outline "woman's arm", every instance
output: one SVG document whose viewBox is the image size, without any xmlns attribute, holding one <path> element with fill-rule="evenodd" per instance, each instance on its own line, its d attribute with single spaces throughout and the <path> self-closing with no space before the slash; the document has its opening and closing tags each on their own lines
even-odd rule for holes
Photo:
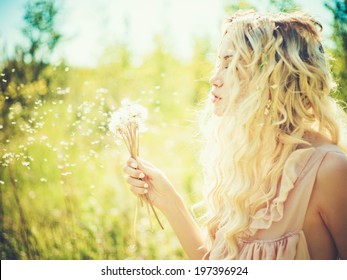
<svg viewBox="0 0 347 280">
<path fill-rule="evenodd" d="M 184 203 L 180 195 L 175 190 L 171 183 L 162 172 L 150 163 L 141 159 L 139 159 L 137 163 L 134 159 L 130 158 L 124 168 L 124 172 L 128 175 L 127 181 L 130 185 L 131 190 L 135 195 L 143 194 L 147 194 L 152 204 L 156 207 L 165 215 L 179 240 L 184 250 L 190 259 L 202 259 L 206 252 L 200 230 Z"/>
<path fill-rule="evenodd" d="M 169 204 L 163 212 L 169 222 L 180 242 L 184 250 L 190 259 L 202 259 L 207 251 L 204 245 L 203 238 L 202 240 L 200 229 L 184 204 L 183 200 L 177 195 L 175 202 Z"/>
<path fill-rule="evenodd" d="M 335 153 L 328 153 L 322 163 L 316 178 L 316 188 L 319 192 L 320 196 L 319 203 L 320 207 L 320 215 L 325 224 L 328 229 L 336 247 L 338 253 L 338 257 L 342 259 L 347 259 L 347 157 L 341 154 Z"/>
</svg>

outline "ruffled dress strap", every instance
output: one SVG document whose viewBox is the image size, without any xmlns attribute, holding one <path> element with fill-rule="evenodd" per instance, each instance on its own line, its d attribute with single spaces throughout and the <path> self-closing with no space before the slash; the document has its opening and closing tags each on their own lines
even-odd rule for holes
<svg viewBox="0 0 347 280">
<path fill-rule="evenodd" d="M 318 170 L 324 158 L 329 151 L 334 151 L 334 148 L 323 146 L 318 148 L 312 148 L 297 150 L 290 155 L 284 167 L 278 195 L 270 204 L 267 208 L 260 209 L 255 215 L 251 224 L 251 231 L 255 234 L 248 239 L 240 240 L 240 259 L 310 259 L 309 253 L 304 233 L 302 230 L 306 213 L 313 188 Z"/>
<path fill-rule="evenodd" d="M 302 229 L 306 213 L 317 174 L 320 166 L 325 157 L 328 152 L 341 152 L 335 145 L 326 145 L 316 148 L 309 148 L 296 150 L 289 156 L 284 166 L 281 179 L 276 196 L 267 206 L 258 210 L 252 218 L 249 230 L 246 237 L 239 239 L 239 253 L 236 259 L 284 259 L 288 260 L 299 259 L 310 259 L 310 255 L 308 249 L 304 233 Z M 222 230 L 217 231 L 215 241 L 207 258 L 212 259 L 224 259 L 227 255 L 227 244 L 225 234 Z"/>
</svg>

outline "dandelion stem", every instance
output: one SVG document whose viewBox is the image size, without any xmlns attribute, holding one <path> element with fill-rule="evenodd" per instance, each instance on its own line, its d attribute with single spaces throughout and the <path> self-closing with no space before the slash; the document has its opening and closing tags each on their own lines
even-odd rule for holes
<svg viewBox="0 0 347 280">
<path fill-rule="evenodd" d="M 147 201 L 150 205 L 153 212 L 157 220 L 157 221 L 159 224 L 162 230 L 164 230 L 164 228 L 161 222 L 160 221 L 160 220 L 156 212 L 155 208 L 154 208 L 152 203 L 149 198 L 147 194 L 145 196 Z"/>
<path fill-rule="evenodd" d="M 123 107 L 121 108 L 111 116 L 111 121 L 109 126 L 111 131 L 115 132 L 119 136 L 122 138 L 129 152 L 131 157 L 137 160 L 139 155 L 139 130 L 147 116 L 147 111 L 143 107 L 125 100 L 123 103 L 122 101 Z M 145 201 L 146 203 L 148 215 L 150 219 L 150 210 L 148 204 L 149 204 L 161 228 L 164 229 L 161 223 L 154 207 L 150 199 L 149 198 L 148 194 L 142 195 L 144 196 L 139 196 L 141 204 Z M 136 217 L 134 222 L 136 224 Z M 136 211 L 135 209 L 137 216 L 137 208 Z"/>
</svg>

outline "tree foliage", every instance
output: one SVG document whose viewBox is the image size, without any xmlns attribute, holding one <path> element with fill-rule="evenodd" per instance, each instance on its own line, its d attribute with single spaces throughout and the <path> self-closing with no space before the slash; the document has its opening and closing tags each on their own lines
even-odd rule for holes
<svg viewBox="0 0 347 280">
<path fill-rule="evenodd" d="M 42 106 L 50 96 L 55 86 L 64 84 L 64 76 L 57 74 L 61 68 L 50 65 L 49 57 L 61 38 L 61 34 L 57 32 L 55 20 L 58 12 L 53 0 L 41 0 L 34 2 L 28 2 L 24 18 L 25 26 L 23 30 L 23 34 L 27 41 L 27 45 L 16 45 L 15 50 L 15 55 L 3 60 L 0 70 L 1 75 L 0 86 L 0 157 L 1 161 L 0 172 L 0 184 L 4 184 L 4 178 L 8 177 L 8 183 L 14 197 L 13 205 L 18 211 L 19 221 L 17 229 L 5 227 L 6 216 L 4 208 L 6 204 L 4 197 L 9 188 L 0 189 L 1 204 L 0 211 L 0 235 L 2 258 L 25 258 L 34 259 L 39 258 L 41 254 L 37 249 L 37 240 L 34 236 L 21 201 L 18 180 L 15 176 L 11 165 L 5 163 L 10 151 L 13 147 L 11 143 L 34 131 L 42 126 L 42 121 L 35 110 Z M 27 156 L 23 151 L 18 158 Z M 20 239 L 15 240 L 16 234 Z"/>
<path fill-rule="evenodd" d="M 334 20 L 333 23 L 333 33 L 332 38 L 335 46 L 332 51 L 332 55 L 334 59 L 333 66 L 333 73 L 338 83 L 338 89 L 337 94 L 339 98 L 347 102 L 347 0 L 332 0 L 324 4 L 330 10 L 333 15 Z"/>
<path fill-rule="evenodd" d="M 291 12 L 297 10 L 299 7 L 295 0 L 270 0 L 270 5 L 275 8 L 276 8 L 277 11 L 284 12 Z"/>
<path fill-rule="evenodd" d="M 61 39 L 61 35 L 57 30 L 55 21 L 58 11 L 56 6 L 53 0 L 40 0 L 35 2 L 28 2 L 24 18 L 25 26 L 22 31 L 27 44 L 19 45 L 15 46 L 15 53 L 14 57 L 10 57 L 4 61 L 1 70 L 0 93 L 0 110 L 1 108 L 0 123 L 2 130 L 0 140 L 4 141 L 18 132 L 22 126 L 31 125 L 26 122 L 30 117 L 30 111 L 38 99 L 44 100 L 57 84 L 63 85 L 63 75 L 56 75 L 63 67 L 63 65 L 53 67 L 48 59 Z"/>
</svg>

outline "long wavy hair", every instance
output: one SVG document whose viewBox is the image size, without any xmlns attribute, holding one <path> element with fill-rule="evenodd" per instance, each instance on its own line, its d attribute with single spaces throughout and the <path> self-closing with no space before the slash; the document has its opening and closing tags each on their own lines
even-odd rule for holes
<svg viewBox="0 0 347 280">
<path fill-rule="evenodd" d="M 250 228 L 251 218 L 259 208 L 266 206 L 275 198 L 284 165 L 290 154 L 303 145 L 309 147 L 310 143 L 304 140 L 304 131 L 313 130 L 323 135 L 346 152 L 346 146 L 342 141 L 342 131 L 346 116 L 334 99 L 328 96 L 336 86 L 332 78 L 327 56 L 322 47 L 320 35 L 322 25 L 309 15 L 302 12 L 271 14 L 262 15 L 252 11 L 239 12 L 227 19 L 224 25 L 224 35 L 231 36 L 230 48 L 234 54 L 227 70 L 227 79 L 232 79 L 231 95 L 240 97 L 236 106 L 229 104 L 221 118 L 212 113 L 212 106 L 208 104 L 202 127 L 206 140 L 201 159 L 204 166 L 206 193 L 209 209 L 206 222 L 207 236 L 210 251 L 216 237 L 217 230 L 223 232 L 224 238 L 217 249 L 223 253 L 221 257 L 227 259 L 236 259 L 239 252 L 238 238 L 252 235 Z"/>
</svg>

